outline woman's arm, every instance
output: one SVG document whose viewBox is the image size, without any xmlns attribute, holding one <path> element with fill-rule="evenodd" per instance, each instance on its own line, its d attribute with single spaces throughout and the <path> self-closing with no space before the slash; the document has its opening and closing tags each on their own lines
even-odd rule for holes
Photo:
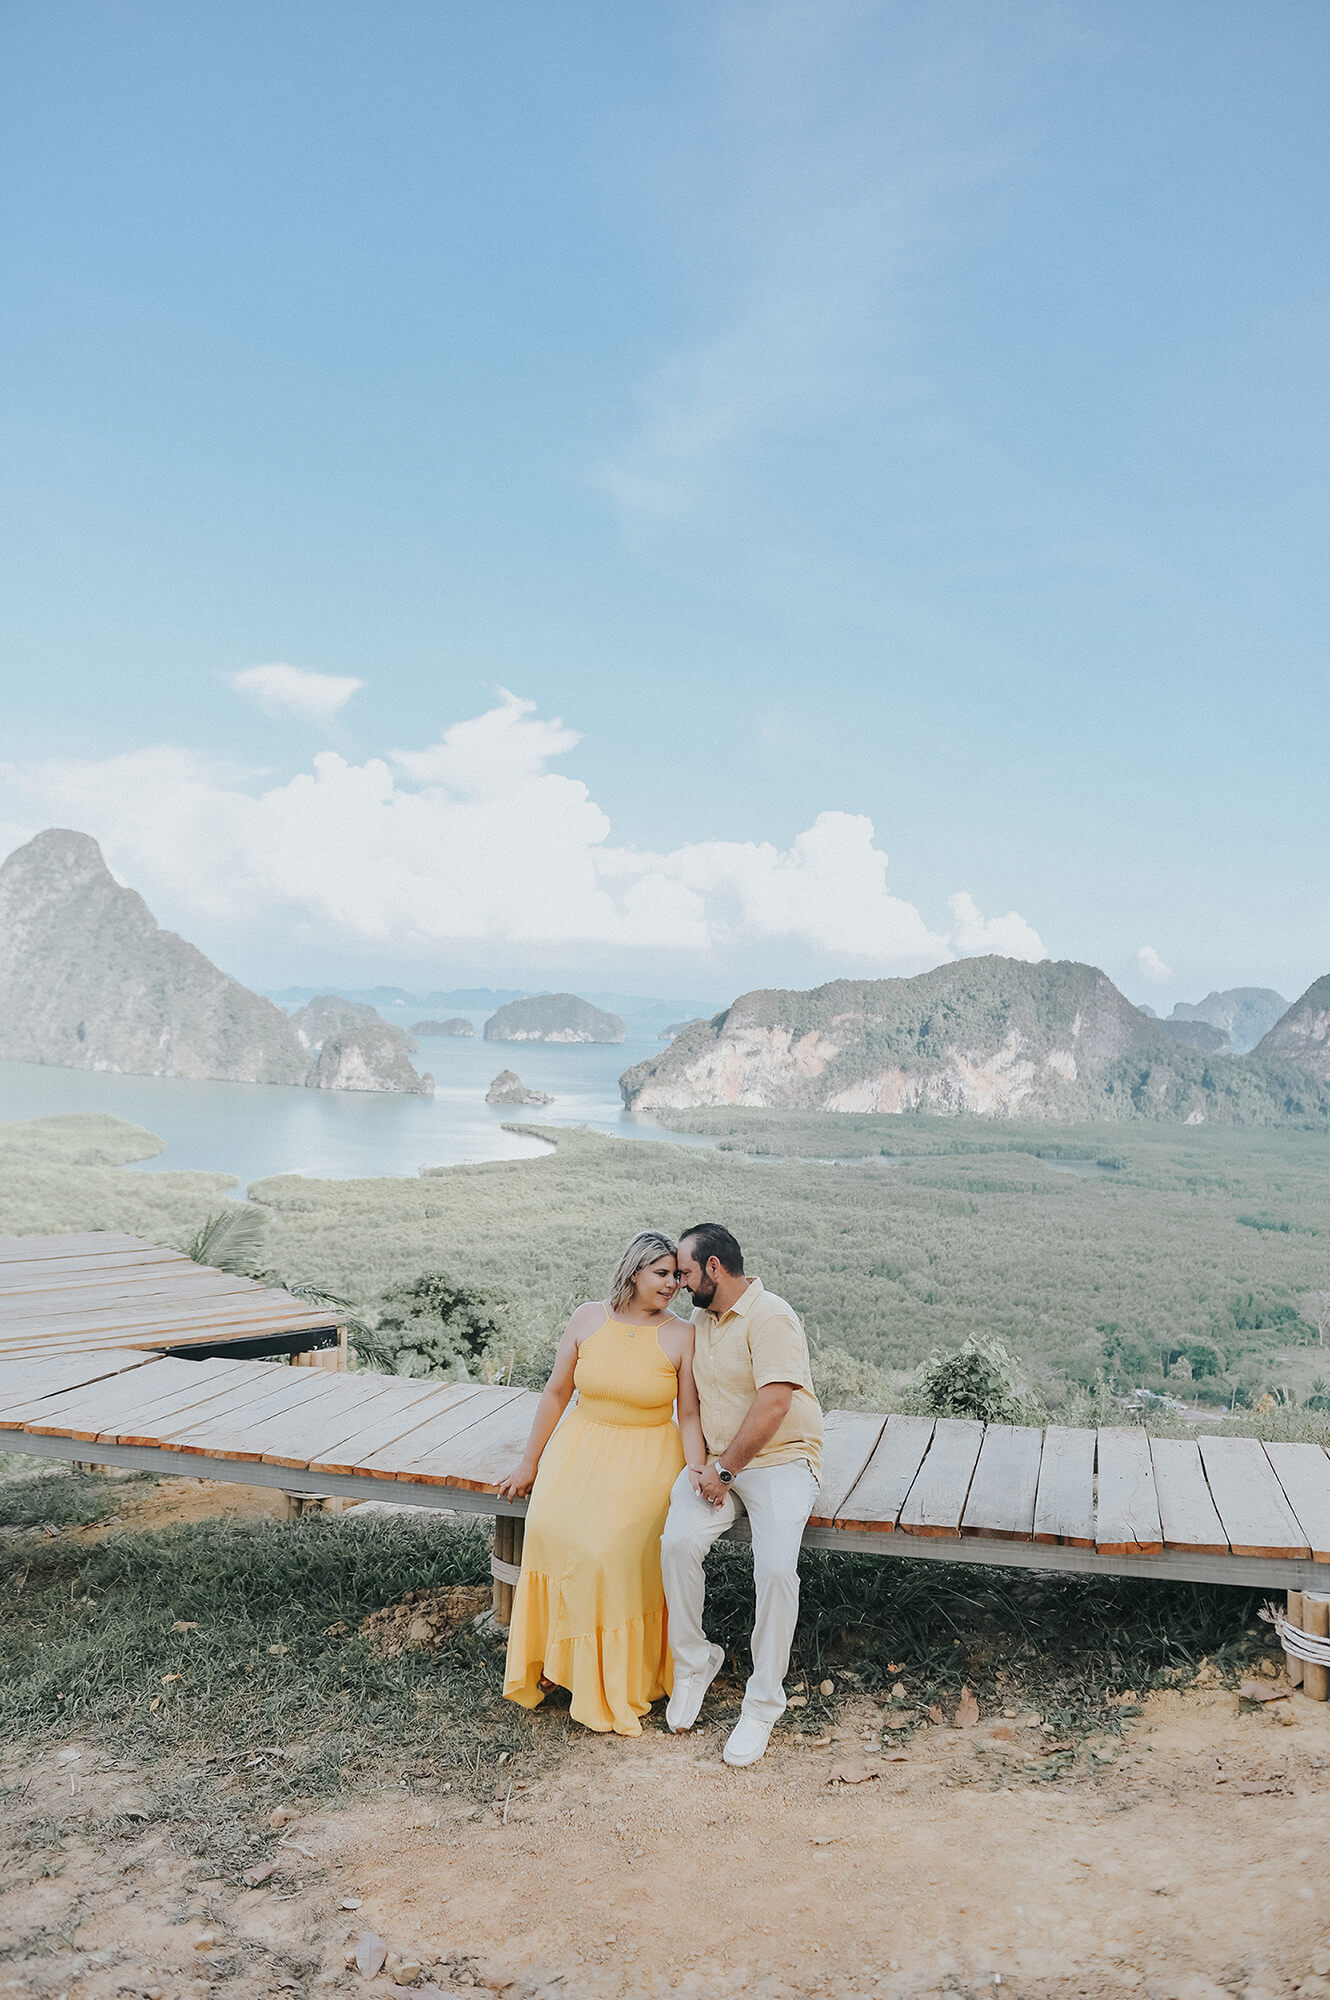
<svg viewBox="0 0 1330 2000">
<path fill-rule="evenodd" d="M 699 1400 L 693 1370 L 695 1336 L 693 1326 L 687 1325 L 678 1364 L 677 1415 L 687 1466 L 695 1472 L 706 1465 L 707 1451 L 701 1424 Z"/>
<path fill-rule="evenodd" d="M 571 1399 L 579 1344 L 604 1318 L 604 1308 L 586 1303 L 574 1312 L 559 1342 L 550 1376 L 539 1400 L 523 1456 L 516 1467 L 496 1487 L 497 1496 L 511 1499 L 528 1496 L 534 1483 L 541 1455 Z"/>
</svg>

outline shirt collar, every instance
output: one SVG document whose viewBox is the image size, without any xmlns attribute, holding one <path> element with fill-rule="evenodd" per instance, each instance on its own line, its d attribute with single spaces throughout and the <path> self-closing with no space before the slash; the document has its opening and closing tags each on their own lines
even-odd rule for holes
<svg viewBox="0 0 1330 2000">
<path fill-rule="evenodd" d="M 712 1315 L 715 1325 L 723 1324 L 729 1319 L 745 1316 L 751 1309 L 763 1290 L 762 1282 L 759 1278 L 751 1277 L 744 1291 L 734 1305 L 721 1315 Z"/>
</svg>

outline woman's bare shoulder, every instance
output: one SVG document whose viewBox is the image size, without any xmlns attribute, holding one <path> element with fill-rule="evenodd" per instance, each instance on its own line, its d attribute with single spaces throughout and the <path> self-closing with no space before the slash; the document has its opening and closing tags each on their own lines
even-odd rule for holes
<svg viewBox="0 0 1330 2000">
<path fill-rule="evenodd" d="M 585 1301 L 576 1308 L 568 1321 L 566 1331 L 579 1341 L 586 1338 L 610 1317 L 604 1301 Z"/>
</svg>

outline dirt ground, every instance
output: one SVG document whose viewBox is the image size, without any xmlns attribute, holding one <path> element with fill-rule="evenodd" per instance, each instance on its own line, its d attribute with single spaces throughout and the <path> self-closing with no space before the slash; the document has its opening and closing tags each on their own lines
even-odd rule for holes
<svg viewBox="0 0 1330 2000">
<path fill-rule="evenodd" d="M 1077 1995 L 1190 2000 L 1287 1995 L 1330 2000 L 1330 1708 L 1293 1695 L 1291 1726 L 1214 1685 L 1152 1695 L 1120 1741 L 1104 1738 L 1080 1775 L 1045 1784 L 1034 1777 L 1048 1735 L 1029 1711 L 984 1714 L 973 1728 L 923 1727 L 898 1751 L 869 1699 L 849 1693 L 825 1738 L 805 1744 L 783 1725 L 761 1765 L 735 1773 L 720 1761 L 724 1730 L 706 1725 L 679 1739 L 654 1725 L 636 1742 L 588 1737 L 551 1710 L 546 1764 L 478 1804 L 445 1783 L 384 1770 L 380 1784 L 330 1805 L 294 1801 L 255 1872 L 219 1876 L 189 1857 L 188 1828 L 156 1810 L 186 1770 L 119 1764 L 79 1737 L 0 1758 L 0 1991 L 25 2000 L 253 2000 L 266 1995 L 405 1994 L 418 1966 L 429 1991 L 508 1990 L 511 2000 L 837 1996 L 1008 1993 L 1031 2000 Z M 370 1979 L 347 1960 L 366 1931 L 389 1946 L 387 1968 Z M 209 1758 L 218 1795 L 239 1781 Z M 217 1513 L 219 1487 L 199 1501 Z"/>
<path fill-rule="evenodd" d="M 367 1929 L 450 1991 L 510 1975 L 517 1996 L 879 1995 L 1005 1989 L 1014 1995 L 1129 1994 L 1196 2000 L 1330 1990 L 1315 1971 L 1330 1930 L 1330 1712 L 1295 1696 L 1292 1728 L 1238 1709 L 1230 1691 L 1154 1695 L 1126 1741 L 1095 1776 L 1052 1788 L 1002 1774 L 1024 1750 L 1022 1721 L 933 1730 L 858 1784 L 829 1783 L 834 1767 L 874 1754 L 881 1719 L 868 1703 L 843 1709 L 838 1741 L 801 1749 L 783 1732 L 760 1767 L 733 1773 L 720 1761 L 720 1731 L 675 1738 L 655 1729 L 636 1742 L 577 1738 L 551 1774 L 481 1806 L 404 1792 L 389 1775 L 380 1793 L 295 1815 L 274 1834 L 275 1872 L 259 1886 L 205 1876 L 160 1824 L 109 1842 L 90 1829 L 120 1814 L 145 1811 L 162 1773 L 114 1765 L 78 1739 L 7 1761 L 0 1923 L 0 1989 L 36 2000 L 107 2000 L 118 1994 L 247 2000 L 259 1994 L 392 1991 L 394 1963 L 369 1983 L 343 1961 Z"/>
</svg>

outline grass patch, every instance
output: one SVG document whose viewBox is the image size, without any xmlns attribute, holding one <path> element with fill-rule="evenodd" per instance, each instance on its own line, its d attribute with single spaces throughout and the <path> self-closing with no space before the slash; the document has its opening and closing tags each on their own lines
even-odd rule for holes
<svg viewBox="0 0 1330 2000">
<path fill-rule="evenodd" d="M 25 1528 L 92 1524 L 115 1512 L 129 1490 L 141 1489 L 148 1476 L 110 1483 L 103 1477 L 62 1467 L 54 1471 L 25 1471 L 0 1481 L 0 1528 Z M 31 1458 L 22 1463 L 31 1466 Z"/>
<path fill-rule="evenodd" d="M 801 1612 L 790 1677 L 808 1683 L 807 1726 L 815 1730 L 831 1718 L 832 1703 L 817 1696 L 818 1683 L 829 1676 L 843 1693 L 847 1681 L 872 1695 L 904 1680 L 911 1710 L 937 1705 L 950 1716 L 963 1685 L 972 1687 L 986 1713 L 1008 1704 L 1036 1708 L 1055 1730 L 1073 1735 L 1116 1734 L 1134 1710 L 1123 1697 L 1189 1682 L 1206 1658 L 1228 1680 L 1271 1649 L 1254 1614 L 1265 1593 L 1227 1586 L 1016 1571 L 806 1550 L 801 1562 Z M 740 1679 L 748 1672 L 747 1642 L 753 1614 L 751 1560 L 746 1549 L 716 1547 L 709 1562 L 708 1620 L 713 1638 L 724 1644 Z"/>
</svg>

